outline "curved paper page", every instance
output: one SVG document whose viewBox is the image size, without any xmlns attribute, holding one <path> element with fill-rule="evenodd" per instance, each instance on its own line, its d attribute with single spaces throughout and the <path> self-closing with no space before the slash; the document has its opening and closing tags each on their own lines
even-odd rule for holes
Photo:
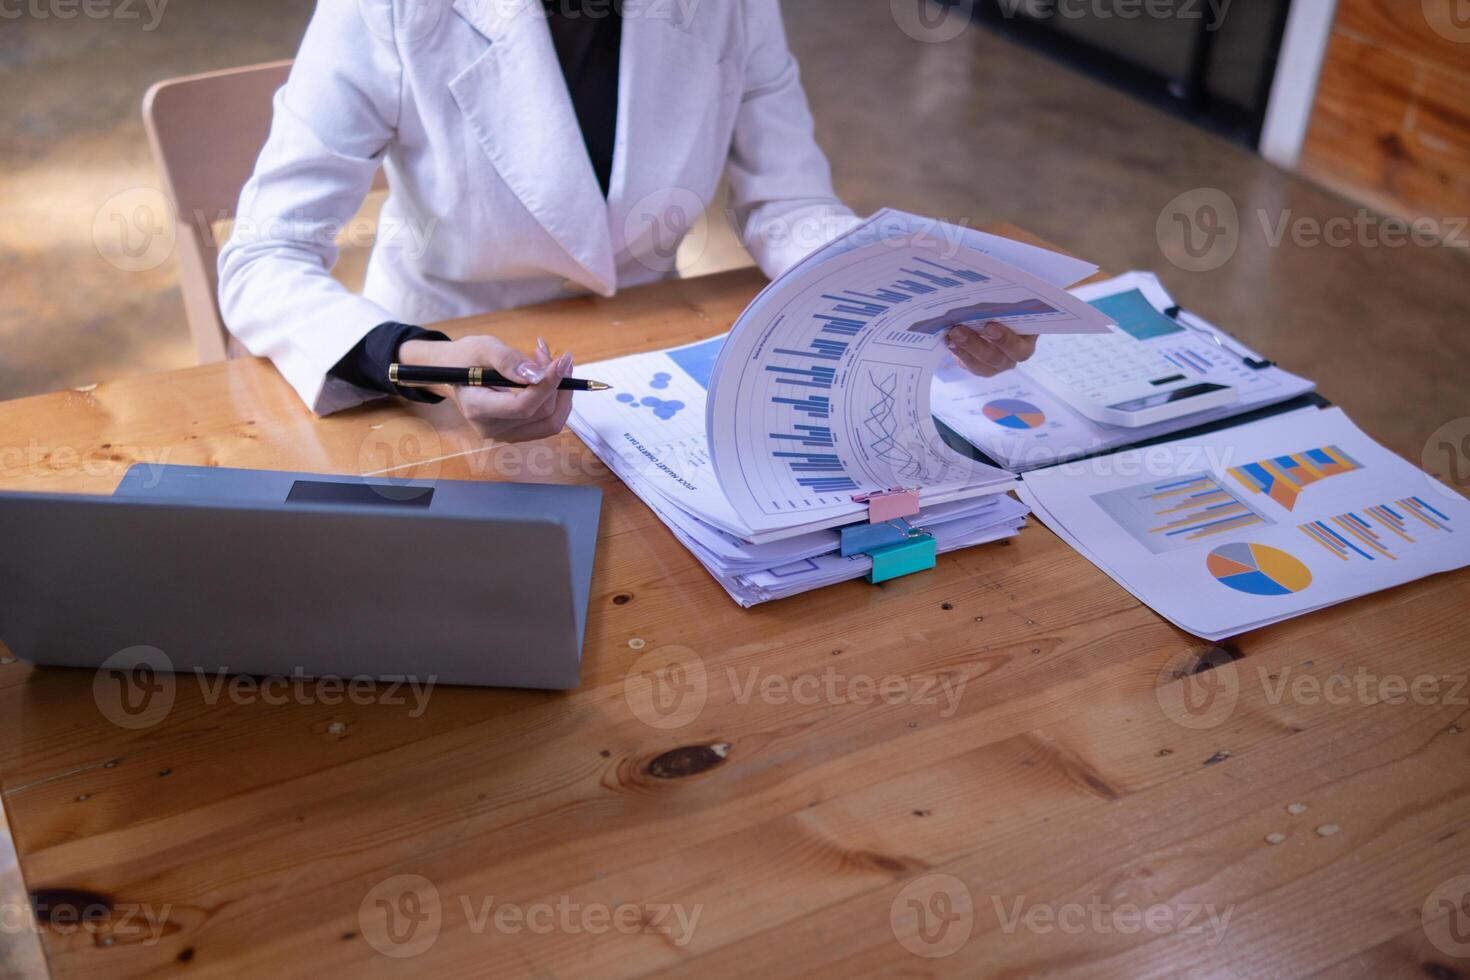
<svg viewBox="0 0 1470 980">
<path fill-rule="evenodd" d="M 718 480 L 740 520 L 755 532 L 862 513 L 853 495 L 897 486 L 922 488 L 926 504 L 980 493 L 1012 479 L 1007 472 L 960 457 L 943 445 L 930 415 L 929 392 L 933 372 L 945 355 L 944 333 L 956 323 L 998 320 L 1023 333 L 1087 333 L 1107 331 L 1109 322 L 1103 314 L 1058 288 L 975 249 L 925 236 L 875 241 L 798 270 L 770 285 L 736 322 L 713 370 L 707 407 L 711 457 Z"/>
</svg>

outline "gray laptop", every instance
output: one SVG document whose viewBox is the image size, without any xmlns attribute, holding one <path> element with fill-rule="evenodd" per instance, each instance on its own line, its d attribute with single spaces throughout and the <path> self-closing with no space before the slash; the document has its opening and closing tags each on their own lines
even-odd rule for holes
<svg viewBox="0 0 1470 980">
<path fill-rule="evenodd" d="M 38 664 L 95 668 L 122 651 L 143 647 L 161 651 L 172 670 L 282 675 L 433 679 L 435 683 L 561 689 L 577 686 L 602 495 L 591 487 L 453 481 L 409 482 L 297 473 L 138 464 L 129 470 L 112 497 L 0 493 L 0 638 L 17 657 Z"/>
</svg>

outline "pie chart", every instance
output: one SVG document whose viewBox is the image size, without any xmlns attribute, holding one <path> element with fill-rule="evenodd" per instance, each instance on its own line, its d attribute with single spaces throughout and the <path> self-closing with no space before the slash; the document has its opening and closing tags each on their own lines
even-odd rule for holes
<svg viewBox="0 0 1470 980">
<path fill-rule="evenodd" d="M 1017 399 L 998 399 L 986 403 L 982 409 L 984 416 L 997 424 L 1011 429 L 1024 430 L 1034 429 L 1042 425 L 1047 420 L 1041 409 L 1031 403 Z"/>
<path fill-rule="evenodd" d="M 1312 574 L 1303 563 L 1287 552 L 1265 545 L 1243 542 L 1236 542 L 1220 546 L 1209 553 L 1206 561 L 1208 570 L 1216 580 L 1234 590 L 1251 595 L 1272 596 L 1294 594 L 1308 587 L 1312 581 Z"/>
</svg>

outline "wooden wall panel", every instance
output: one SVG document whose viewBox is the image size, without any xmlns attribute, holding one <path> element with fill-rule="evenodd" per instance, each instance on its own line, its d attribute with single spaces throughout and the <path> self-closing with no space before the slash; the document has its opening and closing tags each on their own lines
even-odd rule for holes
<svg viewBox="0 0 1470 980">
<path fill-rule="evenodd" d="M 1446 28 L 1456 21 L 1440 20 L 1437 31 L 1424 5 L 1416 0 L 1340 0 L 1301 162 L 1303 172 L 1379 210 L 1408 217 L 1428 216 L 1441 219 L 1470 215 L 1470 23 L 1463 0 L 1430 0 L 1445 3 L 1444 16 L 1449 19 L 1458 3 L 1466 25 L 1462 35 Z"/>
<path fill-rule="evenodd" d="M 1340 33 L 1402 52 L 1415 62 L 1431 64 L 1447 70 L 1463 72 L 1470 71 L 1470 5 L 1461 0 L 1339 0 L 1334 29 Z M 1432 13 L 1442 28 L 1451 31 L 1450 37 L 1436 30 L 1430 19 Z M 1459 33 L 1451 30 L 1456 23 L 1464 25 Z M 1438 3 L 1441 13 L 1435 14 L 1431 7 Z"/>
</svg>

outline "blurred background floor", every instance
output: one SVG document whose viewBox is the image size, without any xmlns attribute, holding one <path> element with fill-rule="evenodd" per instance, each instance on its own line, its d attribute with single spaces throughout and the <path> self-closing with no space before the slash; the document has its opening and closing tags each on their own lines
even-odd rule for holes
<svg viewBox="0 0 1470 980">
<path fill-rule="evenodd" d="M 789 31 L 840 193 L 859 214 L 889 205 L 973 226 L 1008 219 L 1112 270 L 1155 269 L 1179 301 L 1268 353 L 1289 369 L 1311 377 L 1375 436 L 1416 462 L 1440 425 L 1470 416 L 1470 250 L 1439 245 L 1385 243 L 1372 228 L 1339 245 L 1295 239 L 1290 230 L 1320 228 L 1331 218 L 1358 220 L 1360 206 L 1268 164 L 1248 149 L 1219 139 L 977 27 L 941 44 L 920 42 L 899 29 L 886 2 L 801 0 L 784 4 Z M 312 7 L 306 0 L 159 0 L 130 6 L 134 19 L 24 16 L 7 20 L 0 34 L 0 80 L 10 97 L 0 104 L 0 275 L 0 399 L 187 365 L 193 357 L 172 261 L 137 272 L 121 257 L 107 202 L 132 188 L 158 186 L 138 112 L 147 85 L 166 77 L 292 56 Z M 1238 243 L 1227 259 L 1217 251 L 1203 271 L 1183 251 L 1172 215 L 1182 194 L 1191 209 L 1208 196 L 1235 208 Z M 743 258 L 725 233 L 705 250 L 693 272 L 729 266 Z"/>
</svg>

